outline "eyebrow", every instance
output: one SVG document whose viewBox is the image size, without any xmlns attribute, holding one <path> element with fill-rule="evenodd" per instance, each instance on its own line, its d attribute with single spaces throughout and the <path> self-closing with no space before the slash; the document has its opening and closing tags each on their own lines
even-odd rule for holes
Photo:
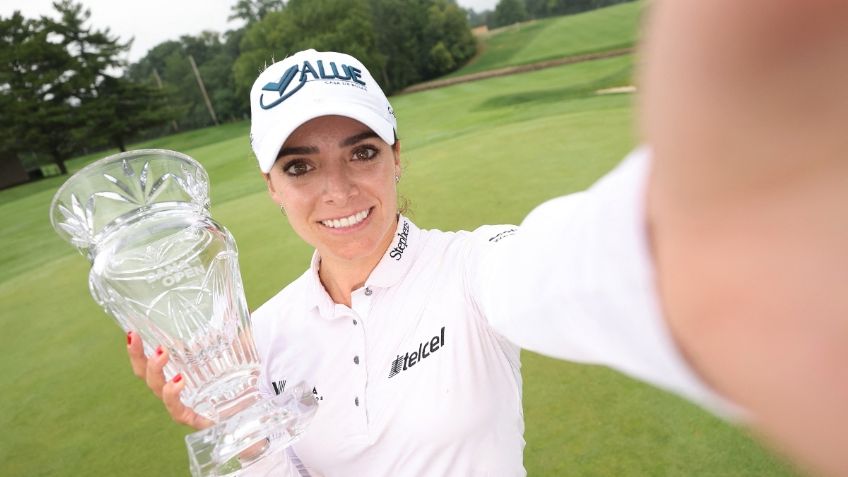
<svg viewBox="0 0 848 477">
<path fill-rule="evenodd" d="M 344 147 L 353 145 L 366 139 L 375 138 L 379 136 L 376 133 L 370 130 L 365 132 L 349 137 L 341 141 L 339 144 L 340 147 Z"/>
<path fill-rule="evenodd" d="M 285 156 L 290 155 L 303 155 L 314 154 L 319 152 L 318 148 L 314 146 L 308 146 L 304 147 L 288 147 L 281 149 L 277 157 L 279 159 Z"/>
<path fill-rule="evenodd" d="M 288 155 L 301 155 L 316 154 L 320 152 L 318 147 L 314 146 L 297 146 L 293 147 L 282 148 L 278 154 L 277 159 L 281 158 Z M 365 132 L 346 138 L 339 142 L 339 147 L 345 147 L 353 145 L 367 139 L 379 137 L 375 132 L 369 130 Z"/>
</svg>

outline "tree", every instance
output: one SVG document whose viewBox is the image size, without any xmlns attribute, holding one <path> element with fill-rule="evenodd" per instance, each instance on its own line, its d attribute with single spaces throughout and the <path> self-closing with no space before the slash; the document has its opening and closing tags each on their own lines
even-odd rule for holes
<svg viewBox="0 0 848 477">
<path fill-rule="evenodd" d="M 16 158 L 24 154 L 50 157 L 63 173 L 67 173 L 65 160 L 85 148 L 113 144 L 124 150 L 128 139 L 139 131 L 163 123 L 174 114 L 162 94 L 151 87 L 133 83 L 116 75 L 123 62 L 120 57 L 130 46 L 110 34 L 108 29 L 98 30 L 88 26 L 90 11 L 69 0 L 53 3 L 57 18 L 26 19 L 17 11 L 8 19 L 0 19 L 0 105 L 3 109 L 0 125 L 0 148 L 6 158 L 11 151 Z"/>
<path fill-rule="evenodd" d="M 551 0 L 525 0 L 525 4 L 527 13 L 531 18 L 543 18 L 549 16 L 551 13 L 551 9 L 553 6 Z"/>
<path fill-rule="evenodd" d="M 509 25 L 527 20 L 528 16 L 524 0 L 499 0 L 493 15 L 493 27 L 499 27 Z"/>
<path fill-rule="evenodd" d="M 382 69 L 385 57 L 376 49 L 375 36 L 367 0 L 291 0 L 284 10 L 267 14 L 263 19 L 248 27 L 241 44 L 242 53 L 234 65 L 235 84 L 238 96 L 247 99 L 251 85 L 263 67 L 298 51 L 310 48 L 348 53 L 358 59 L 376 76 Z"/>
<path fill-rule="evenodd" d="M 170 104 L 180 112 L 178 119 L 180 126 L 189 128 L 207 124 L 205 122 L 197 123 L 194 112 L 201 107 L 202 98 L 199 92 L 181 42 L 177 40 L 168 40 L 153 47 L 141 60 L 129 66 L 127 73 L 128 78 L 137 83 L 155 85 L 159 88 L 159 82 L 162 81 L 162 91 L 169 99 Z M 201 121 L 209 117 L 201 116 Z"/>
<path fill-rule="evenodd" d="M 233 73 L 233 65 L 240 54 L 239 44 L 244 34 L 245 29 L 227 31 L 223 36 L 214 32 L 208 31 L 195 35 L 185 35 L 176 40 L 166 41 L 155 46 L 140 60 L 129 67 L 128 76 L 138 83 L 158 84 L 156 78 L 162 81 L 164 91 L 180 112 L 178 119 L 180 126 L 188 129 L 207 126 L 211 121 L 188 59 L 189 54 L 194 58 L 218 118 L 224 121 L 242 118 L 249 112 L 249 105 L 243 96 L 239 96 L 236 90 Z"/>
<path fill-rule="evenodd" d="M 285 6 L 285 1 L 281 0 L 238 0 L 236 4 L 231 7 L 231 14 L 227 20 L 244 20 L 248 26 L 262 19 L 269 13 L 275 11 L 281 11 Z"/>
<path fill-rule="evenodd" d="M 545 15 L 560 15 L 575 14 L 616 4 L 628 2 L 634 0 L 546 0 Z M 530 3 L 536 3 L 541 0 L 528 0 L 528 10 L 530 10 Z M 531 15 L 534 13 L 531 10 Z"/>
<path fill-rule="evenodd" d="M 91 14 L 89 9 L 84 9 L 82 5 L 68 0 L 63 0 L 52 3 L 58 15 L 58 19 L 47 17 L 40 18 L 50 38 L 63 48 L 67 62 L 65 70 L 61 72 L 61 93 L 59 97 L 71 110 L 63 117 L 53 116 L 41 119 L 64 129 L 64 133 L 57 134 L 55 126 L 46 138 L 48 144 L 56 143 L 51 137 L 65 136 L 67 148 L 50 147 L 50 155 L 65 174 L 64 161 L 81 148 L 106 139 L 95 125 L 106 121 L 121 122 L 123 118 L 110 115 L 96 104 L 103 97 L 98 91 L 104 81 L 111 79 L 114 71 L 125 65 L 120 56 L 129 48 L 131 42 L 122 43 L 117 36 L 112 36 L 108 28 L 100 30 L 88 26 Z"/>
<path fill-rule="evenodd" d="M 122 151 L 126 151 L 126 145 L 128 140 L 143 130 L 161 125 L 176 117 L 176 109 L 172 107 L 166 94 L 150 85 L 138 84 L 123 78 L 107 77 L 99 86 L 97 99 L 89 103 L 90 107 L 97 110 L 90 115 L 94 119 L 90 124 L 92 129 Z"/>
<path fill-rule="evenodd" d="M 11 18 L 2 20 L 2 61 L 3 65 L 0 83 L 5 105 L 3 127 L 7 132 L 3 137 L 19 142 L 15 147 L 7 143 L 4 148 L 11 148 L 18 154 L 25 152 L 41 153 L 50 156 L 63 173 L 67 172 L 64 161 L 74 150 L 82 124 L 73 113 L 77 110 L 84 92 L 77 87 L 81 82 L 78 77 L 73 59 L 61 43 L 49 37 L 52 32 L 44 19 L 34 20 L 24 18 L 16 11 Z"/>
<path fill-rule="evenodd" d="M 476 51 L 476 43 L 467 25 L 464 11 L 452 0 L 298 0 L 280 2 L 251 0 L 237 3 L 234 8 L 235 16 L 249 22 L 245 27 L 227 32 L 223 35 L 207 32 L 162 43 L 151 49 L 139 62 L 129 66 L 128 75 L 137 82 L 152 83 L 157 74 L 171 102 L 185 112 L 178 120 L 183 129 L 208 125 L 209 119 L 187 59 L 189 53 L 194 57 L 219 118 L 224 120 L 245 117 L 249 112 L 248 94 L 252 83 L 265 66 L 299 50 L 309 48 L 346 52 L 362 60 L 388 94 L 410 84 L 443 74 L 465 63 Z"/>
<path fill-rule="evenodd" d="M 5 160 L 18 160 L 19 154 L 24 151 L 25 129 L 21 126 L 26 123 L 26 116 L 31 113 L 39 95 L 34 76 L 44 71 L 44 66 L 54 61 L 55 50 L 48 45 L 45 36 L 44 41 L 32 40 L 38 28 L 35 21 L 24 18 L 19 12 L 14 12 L 10 18 L 0 18 L 0 112 L 0 156 Z"/>
<path fill-rule="evenodd" d="M 433 0 L 427 11 L 427 22 L 424 31 L 424 46 L 427 53 L 427 61 L 424 68 L 425 78 L 432 78 L 448 73 L 463 64 L 476 53 L 476 42 L 467 24 L 465 13 L 455 2 L 446 0 Z"/>
<path fill-rule="evenodd" d="M 9 108 L 3 114 L 7 119 L 2 122 L 5 133 L 0 136 L 7 138 L 12 137 L 19 141 L 16 153 L 30 152 L 49 156 L 63 173 L 68 173 L 64 162 L 83 145 L 101 137 L 90 125 L 97 121 L 98 107 L 93 106 L 98 98 L 98 87 L 108 76 L 107 71 L 121 66 L 119 55 L 129 47 L 110 35 L 108 30 L 95 30 L 85 25 L 90 17 L 90 12 L 68 0 L 53 3 L 59 19 L 45 17 L 35 20 L 24 19 L 18 11 L 0 23 L 2 71 L 0 75 L 0 90 L 5 97 L 2 103 Z"/>
<path fill-rule="evenodd" d="M 377 47 L 385 58 L 384 70 L 372 73 L 382 82 L 383 89 L 391 93 L 411 84 L 439 76 L 459 67 L 470 59 L 476 51 L 476 42 L 469 28 L 465 11 L 457 6 L 453 0 L 370 0 Z"/>
<path fill-rule="evenodd" d="M 400 89 L 407 85 L 421 81 L 426 76 L 421 67 L 421 59 L 426 60 L 427 49 L 424 45 L 425 31 L 430 0 L 370 0 L 370 8 L 374 27 L 376 46 L 385 57 L 382 71 L 371 71 L 381 83 L 382 87 L 387 94 Z"/>
</svg>

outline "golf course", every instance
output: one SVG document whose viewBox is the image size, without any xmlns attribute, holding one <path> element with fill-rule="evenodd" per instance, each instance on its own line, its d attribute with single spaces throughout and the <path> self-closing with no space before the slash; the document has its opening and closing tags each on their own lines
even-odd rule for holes
<svg viewBox="0 0 848 477">
<path fill-rule="evenodd" d="M 67 177 L 61 175 L 0 191 L 0 330 L 0 476 L 188 476 L 188 462 L 183 437 L 192 430 L 173 423 L 159 400 L 132 374 L 126 355 L 125 333 L 92 301 L 87 284 L 89 262 L 51 230 L 48 211 L 53 194 Z M 599 89 L 633 85 L 635 55 L 624 55 L 466 83 L 390 98 L 398 120 L 404 171 L 399 193 L 409 201 L 409 215 L 420 228 L 449 230 L 472 229 L 484 224 L 519 223 L 534 207 L 548 199 L 584 189 L 617 164 L 637 143 L 633 94 L 596 94 Z M 577 365 L 523 351 L 522 362 L 526 446 L 524 460 L 529 476 L 793 476 L 795 471 L 742 430 L 679 398 L 602 367 Z M 131 145 L 131 149 L 158 148 L 178 150 L 198 160 L 210 174 L 213 217 L 233 233 L 239 248 L 239 260 L 249 307 L 253 310 L 308 268 L 312 250 L 296 236 L 269 196 L 248 143 L 249 122 L 243 121 L 174 135 Z M 482 53 L 456 75 L 576 55 L 634 46 L 642 3 L 635 2 L 579 15 L 548 19 L 494 33 L 485 38 Z M 103 151 L 68 161 L 70 173 L 116 151 Z"/>
</svg>

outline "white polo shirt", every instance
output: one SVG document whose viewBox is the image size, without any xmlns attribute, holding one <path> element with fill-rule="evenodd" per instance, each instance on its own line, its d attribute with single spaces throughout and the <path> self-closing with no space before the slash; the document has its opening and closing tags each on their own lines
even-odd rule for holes
<svg viewBox="0 0 848 477">
<path fill-rule="evenodd" d="M 420 230 L 401 216 L 395 240 L 362 289 L 353 292 L 351 308 L 333 303 L 317 279 L 318 255 L 307 272 L 253 314 L 255 340 L 262 360 L 262 388 L 268 395 L 300 380 L 314 385 L 320 406 L 314 420 L 294 449 L 313 475 L 376 476 L 522 476 L 523 427 L 518 349 L 504 340 L 559 359 L 606 365 L 679 394 L 723 416 L 740 417 L 742 411 L 721 398 L 700 381 L 676 348 L 661 315 L 647 236 L 644 197 L 650 163 L 649 153 L 641 148 L 589 190 L 549 201 L 532 212 L 518 229 L 510 226 L 482 227 L 473 232 L 450 233 Z"/>
<path fill-rule="evenodd" d="M 293 449 L 312 476 L 524 476 L 522 458 L 524 444 L 519 349 L 496 334 L 482 315 L 473 292 L 481 255 L 499 237 L 508 235 L 507 227 L 483 227 L 474 232 L 450 233 L 418 229 L 408 218 L 401 216 L 393 243 L 361 289 L 352 292 L 352 307 L 333 303 L 318 279 L 319 258 L 316 254 L 308 271 L 252 314 L 254 337 L 262 364 L 260 387 L 268 396 L 301 382 L 313 388 L 319 403 L 318 412 Z"/>
</svg>

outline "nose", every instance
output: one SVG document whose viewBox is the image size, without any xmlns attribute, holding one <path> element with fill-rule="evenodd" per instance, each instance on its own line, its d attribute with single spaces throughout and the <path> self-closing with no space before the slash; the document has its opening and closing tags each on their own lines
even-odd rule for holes
<svg viewBox="0 0 848 477">
<path fill-rule="evenodd" d="M 343 206 L 347 204 L 350 199 L 358 194 L 359 190 L 355 181 L 348 170 L 344 166 L 327 168 L 325 176 L 323 196 L 326 203 L 339 206 Z"/>
</svg>

